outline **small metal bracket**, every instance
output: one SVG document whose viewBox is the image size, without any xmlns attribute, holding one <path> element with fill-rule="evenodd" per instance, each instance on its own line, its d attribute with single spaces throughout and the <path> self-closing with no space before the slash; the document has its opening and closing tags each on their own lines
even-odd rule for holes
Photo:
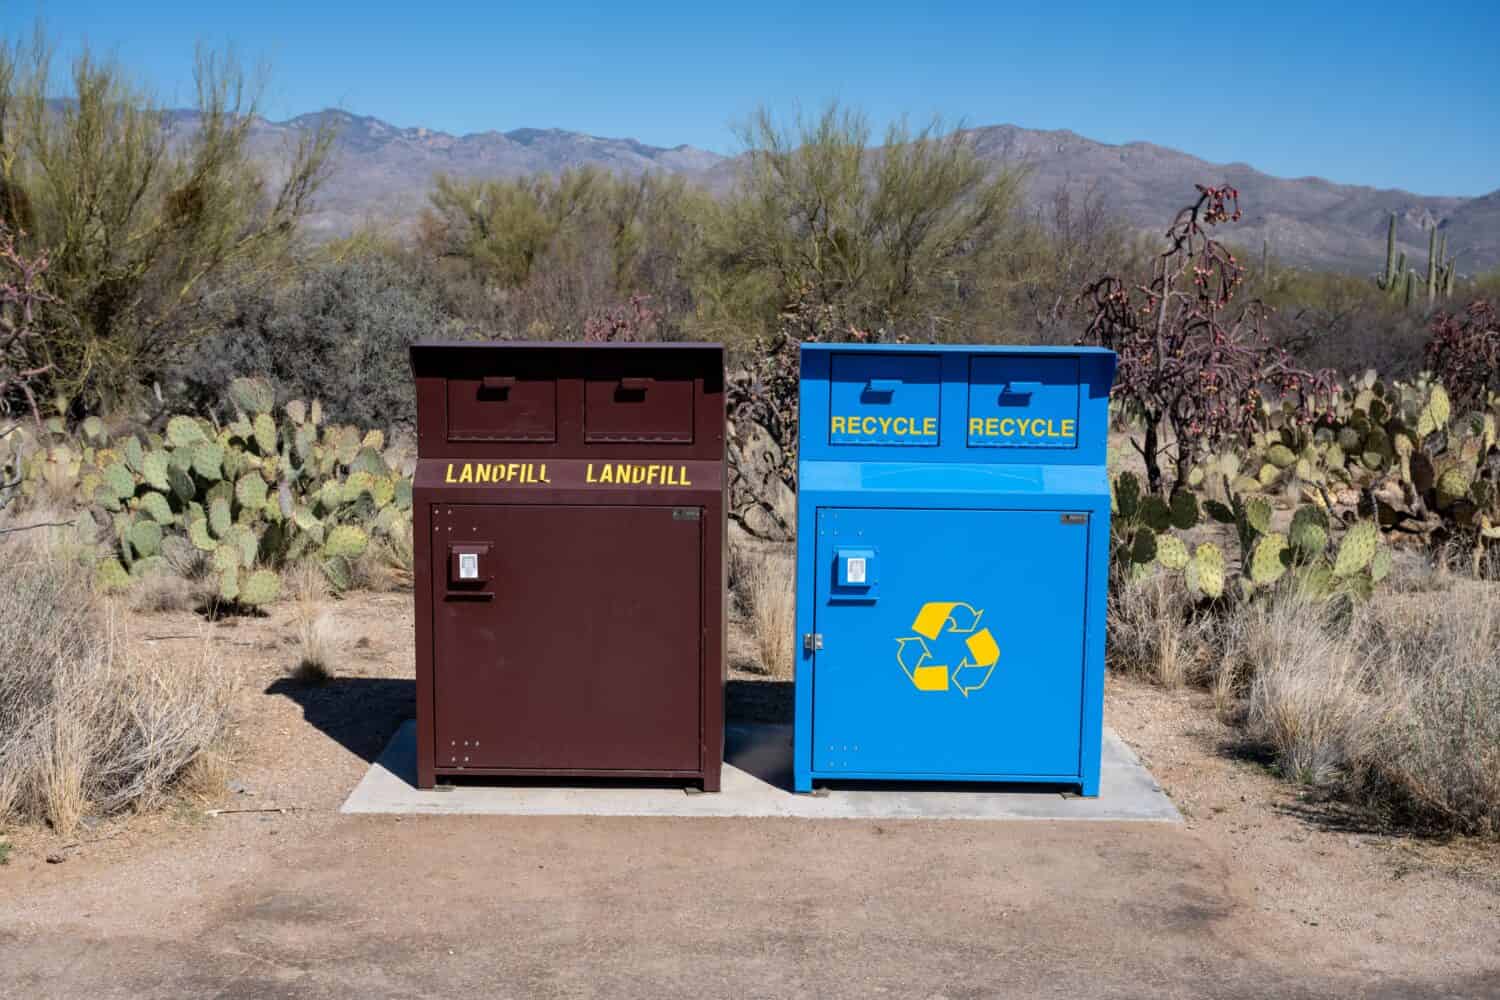
<svg viewBox="0 0 1500 1000">
<path fill-rule="evenodd" d="M 803 645 L 804 651 L 809 653 L 821 650 L 823 649 L 823 636 L 819 633 L 806 633 L 803 638 Z"/>
<path fill-rule="evenodd" d="M 453 792 L 456 786 L 452 784 L 445 784 L 439 783 L 434 785 L 433 791 L 440 792 Z"/>
<path fill-rule="evenodd" d="M 1088 523 L 1088 515 L 1083 513 L 1063 513 L 1060 517 L 1061 523 L 1072 525 L 1082 525 Z"/>
<path fill-rule="evenodd" d="M 701 521 L 701 510 L 698 508 L 674 508 L 672 515 L 674 521 Z"/>
</svg>

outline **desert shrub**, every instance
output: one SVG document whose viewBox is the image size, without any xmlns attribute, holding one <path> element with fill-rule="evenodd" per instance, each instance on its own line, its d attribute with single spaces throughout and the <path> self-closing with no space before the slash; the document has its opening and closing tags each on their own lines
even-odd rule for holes
<svg viewBox="0 0 1500 1000">
<path fill-rule="evenodd" d="M 1109 204 L 1096 182 L 1078 188 L 1063 182 L 1041 201 L 1009 246 L 1002 264 L 1016 332 L 1002 338 L 1004 343 L 1069 343 L 1088 320 L 1077 292 L 1091 276 L 1103 272 L 1127 274 L 1141 268 L 1153 255 L 1143 240 Z"/>
<path fill-rule="evenodd" d="M 106 814 L 158 804 L 179 778 L 223 741 L 230 715 L 233 679 L 205 656 L 186 661 L 159 655 L 144 658 L 128 652 L 114 629 L 113 611 L 93 596 L 86 572 L 44 542 L 18 535 L 0 540 L 0 555 L 8 568 L 0 578 L 0 646 L 8 653 L 0 672 L 0 820 L 46 821 L 65 834 L 90 812 Z"/>
<path fill-rule="evenodd" d="M 0 217 L 19 233 L 26 252 L 48 251 L 47 287 L 68 321 L 57 323 L 43 343 L 33 343 L 29 368 L 44 367 L 49 399 L 56 392 L 89 407 L 131 396 L 154 380 L 164 364 L 207 332 L 198 311 L 216 283 L 251 279 L 287 265 L 286 249 L 324 176 L 331 131 L 304 132 L 289 161 L 274 168 L 282 180 L 273 186 L 249 147 L 259 108 L 250 81 L 233 61 L 204 52 L 195 71 L 197 106 L 192 116 L 175 117 L 154 102 L 118 65 L 84 52 L 73 60 L 66 84 L 53 77 L 50 45 L 42 38 L 29 45 L 0 46 L 0 159 L 5 165 Z"/>
<path fill-rule="evenodd" d="M 470 181 L 439 177 L 418 231 L 419 256 L 442 288 L 446 304 L 467 323 L 498 339 L 573 339 L 618 329 L 623 318 L 636 339 L 679 339 L 694 317 L 691 283 L 709 195 L 676 178 L 654 175 L 626 179 L 592 167 L 512 179 Z M 637 306 L 648 301 L 652 321 L 641 324 Z"/>
<path fill-rule="evenodd" d="M 1428 336 L 1425 314 L 1393 301 L 1364 277 L 1312 270 L 1277 271 L 1273 281 L 1253 283 L 1248 294 L 1261 295 L 1269 309 L 1264 328 L 1271 341 L 1288 352 L 1302 366 L 1311 370 L 1331 369 L 1351 375 L 1373 368 L 1390 377 L 1412 378 L 1424 367 L 1423 346 Z"/>
<path fill-rule="evenodd" d="M 803 338 L 791 324 L 787 328 L 765 339 L 748 367 L 732 373 L 726 381 L 728 423 L 727 448 L 729 463 L 730 518 L 748 533 L 765 540 L 786 541 L 794 534 L 793 514 L 785 502 L 787 494 L 796 490 L 796 460 L 800 411 L 799 352 Z"/>
<path fill-rule="evenodd" d="M 1268 309 L 1260 301 L 1235 302 L 1247 269 L 1214 235 L 1215 227 L 1241 218 L 1236 189 L 1198 185 L 1196 201 L 1180 210 L 1165 233 L 1167 246 L 1154 260 L 1150 281 L 1138 285 L 1128 275 L 1104 274 L 1082 291 L 1090 317 L 1083 340 L 1117 351 L 1118 365 L 1112 399 L 1143 426 L 1137 448 L 1145 464 L 1148 489 L 1155 495 L 1184 484 L 1195 460 L 1229 442 L 1246 439 L 1261 417 L 1261 402 L 1269 396 L 1292 408 L 1288 414 L 1303 423 L 1311 422 L 1311 401 L 1332 389 L 1331 377 L 1298 369 L 1286 352 L 1271 345 L 1263 329 Z M 1165 479 L 1162 466 L 1167 461 L 1174 467 L 1171 482 Z"/>
<path fill-rule="evenodd" d="M 890 126 L 880 147 L 872 146 L 869 124 L 862 114 L 834 105 L 786 130 L 763 109 L 740 131 L 747 151 L 736 191 L 709 210 L 701 278 L 694 288 L 706 331 L 741 348 L 779 329 L 782 315 L 795 305 L 831 309 L 835 328 L 857 330 L 877 339 L 902 335 L 919 340 L 950 340 L 965 334 L 955 321 L 964 316 L 973 329 L 994 329 L 992 311 L 1002 303 L 994 284 L 998 261 L 1017 229 L 1022 172 L 1010 167 L 994 170 L 977 156 L 966 133 L 943 130 L 938 122 L 914 131 L 902 122 Z"/>
<path fill-rule="evenodd" d="M 17 234 L 7 221 L 0 205 L 0 422 L 0 429 L 14 411 L 28 411 L 34 419 L 40 419 L 38 391 L 55 366 L 40 349 L 58 303 L 44 288 L 48 261 L 44 253 L 27 254 L 16 245 Z"/>
<path fill-rule="evenodd" d="M 432 283 L 397 258 L 377 253 L 318 263 L 285 287 L 241 290 L 220 311 L 220 328 L 187 353 L 174 373 L 178 402 L 201 412 L 224 412 L 229 383 L 240 375 L 259 374 L 271 380 L 278 399 L 319 399 L 330 417 L 364 427 L 412 426 L 415 418 L 415 400 L 406 348 L 415 340 L 459 336 Z"/>
<path fill-rule="evenodd" d="M 1490 392 L 1500 391 L 1500 316 L 1488 301 L 1482 299 L 1472 302 L 1460 315 L 1440 311 L 1431 323 L 1431 336 L 1425 348 L 1425 362 L 1460 406 L 1484 406 Z"/>
</svg>

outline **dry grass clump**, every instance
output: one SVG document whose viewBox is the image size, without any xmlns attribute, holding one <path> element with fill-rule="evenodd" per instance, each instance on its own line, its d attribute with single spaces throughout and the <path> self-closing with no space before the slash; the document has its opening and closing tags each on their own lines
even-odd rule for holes
<svg viewBox="0 0 1500 1000">
<path fill-rule="evenodd" d="M 295 603 L 294 621 L 297 635 L 298 660 L 290 672 L 293 679 L 304 684 L 323 684 L 334 678 L 341 648 L 333 618 L 326 606 L 330 596 L 329 586 L 320 568 L 310 561 L 287 569 L 283 576 L 284 591 Z"/>
<path fill-rule="evenodd" d="M 1308 599 L 1292 585 L 1216 605 L 1211 612 L 1196 610 L 1174 575 L 1158 574 L 1115 586 L 1110 602 L 1109 655 L 1113 668 L 1139 673 L 1167 686 L 1196 682 L 1208 685 L 1225 720 L 1271 753 L 1281 774 L 1289 780 L 1328 789 L 1384 815 L 1404 818 L 1429 828 L 1500 837 L 1500 585 L 1481 579 L 1466 579 L 1416 557 L 1398 559 L 1396 576 L 1370 603 Z"/>
<path fill-rule="evenodd" d="M 1394 793 L 1408 806 L 1443 825 L 1466 833 L 1500 836 L 1500 587 L 1488 582 L 1462 581 L 1441 596 L 1419 605 L 1409 603 L 1370 615 L 1363 644 L 1381 685 L 1397 708 L 1388 746 L 1371 764 L 1371 771 L 1382 780 L 1372 790 Z"/>
<path fill-rule="evenodd" d="M 163 554 L 167 565 L 162 570 L 132 581 L 128 594 L 130 605 L 134 610 L 148 612 L 167 612 L 193 610 L 214 605 L 219 599 L 218 579 L 210 554 L 190 545 L 174 547 Z"/>
<path fill-rule="evenodd" d="M 314 685 L 327 683 L 335 676 L 340 647 L 332 615 L 325 611 L 306 613 L 298 612 L 297 621 L 299 658 L 291 673 L 292 678 L 300 683 Z"/>
<path fill-rule="evenodd" d="M 0 818 L 48 822 L 65 834 L 90 812 L 105 814 L 156 806 L 186 772 L 221 745 L 228 727 L 235 681 L 205 656 L 186 662 L 169 657 L 133 655 L 118 637 L 111 607 L 93 596 L 87 572 L 40 541 L 22 536 L 0 541 L 0 557 L 8 568 L 0 578 L 0 646 L 8 654 L 0 670 Z"/>
<path fill-rule="evenodd" d="M 410 530 L 388 536 L 382 535 L 374 538 L 353 565 L 352 581 L 353 589 L 381 592 L 405 591 L 410 589 L 413 581 L 414 543 Z"/>
<path fill-rule="evenodd" d="M 153 573 L 133 582 L 128 593 L 130 606 L 134 610 L 144 612 L 172 612 L 195 609 L 208 601 L 208 594 L 204 586 L 200 583 L 170 572 Z"/>
<path fill-rule="evenodd" d="M 309 559 L 287 565 L 282 571 L 282 596 L 296 605 L 301 613 L 306 607 L 320 605 L 330 597 L 330 588 L 325 574 L 316 561 Z"/>
<path fill-rule="evenodd" d="M 1154 573 L 1140 579 L 1121 582 L 1110 591 L 1107 619 L 1107 636 L 1112 664 L 1125 671 L 1140 674 L 1171 689 L 1199 679 L 1206 673 L 1212 656 L 1213 621 L 1209 616 L 1198 612 L 1182 578 L 1179 574 Z"/>
<path fill-rule="evenodd" d="M 1248 602 L 1221 631 L 1223 657 L 1217 673 L 1220 678 L 1246 678 L 1248 683 L 1244 723 L 1249 734 L 1272 748 L 1283 776 L 1302 784 L 1327 785 L 1345 777 L 1379 754 L 1384 723 L 1388 716 L 1370 668 L 1351 632 L 1348 606 L 1333 602 L 1309 600 L 1288 588 L 1259 601 Z"/>
<path fill-rule="evenodd" d="M 745 560 L 738 573 L 739 593 L 748 614 L 759 659 L 765 674 L 778 679 L 789 679 L 794 675 L 795 657 L 795 565 L 793 557 L 783 550 L 768 548 L 762 551 L 741 557 Z"/>
</svg>

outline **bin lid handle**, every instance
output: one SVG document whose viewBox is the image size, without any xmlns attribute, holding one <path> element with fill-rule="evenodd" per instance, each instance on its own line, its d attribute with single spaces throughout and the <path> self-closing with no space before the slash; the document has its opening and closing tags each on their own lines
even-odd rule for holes
<svg viewBox="0 0 1500 1000">
<path fill-rule="evenodd" d="M 644 390 L 654 383 L 655 379 L 651 377 L 633 376 L 620 377 L 620 388 L 627 390 Z"/>
<path fill-rule="evenodd" d="M 495 390 L 508 389 L 515 386 L 517 379 L 513 376 L 484 376 L 481 381 L 482 388 L 486 390 Z"/>
<path fill-rule="evenodd" d="M 902 379 L 888 378 L 873 378 L 867 381 L 866 391 L 871 393 L 884 394 L 893 393 L 902 383 Z"/>
<path fill-rule="evenodd" d="M 1021 394 L 1028 395 L 1033 394 L 1041 390 L 1043 384 L 1038 381 L 1010 381 L 1005 384 L 1003 391 L 1009 394 Z"/>
</svg>

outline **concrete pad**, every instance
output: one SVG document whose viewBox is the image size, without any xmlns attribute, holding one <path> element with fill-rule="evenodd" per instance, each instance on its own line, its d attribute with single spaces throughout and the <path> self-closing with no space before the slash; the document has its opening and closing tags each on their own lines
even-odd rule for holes
<svg viewBox="0 0 1500 1000">
<path fill-rule="evenodd" d="M 1012 785 L 891 783 L 844 783 L 813 795 L 791 793 L 793 728 L 789 725 L 730 723 L 726 729 L 726 762 L 719 794 L 689 794 L 679 785 L 632 782 L 552 782 L 547 778 L 460 785 L 443 791 L 416 789 L 416 722 L 405 722 L 341 808 L 342 813 L 406 814 L 739 817 L 788 817 L 822 819 L 1107 820 L 1183 821 L 1179 813 L 1132 751 L 1108 728 L 1104 734 L 1100 795 L 1093 799 L 1069 796 L 1043 786 Z"/>
</svg>

